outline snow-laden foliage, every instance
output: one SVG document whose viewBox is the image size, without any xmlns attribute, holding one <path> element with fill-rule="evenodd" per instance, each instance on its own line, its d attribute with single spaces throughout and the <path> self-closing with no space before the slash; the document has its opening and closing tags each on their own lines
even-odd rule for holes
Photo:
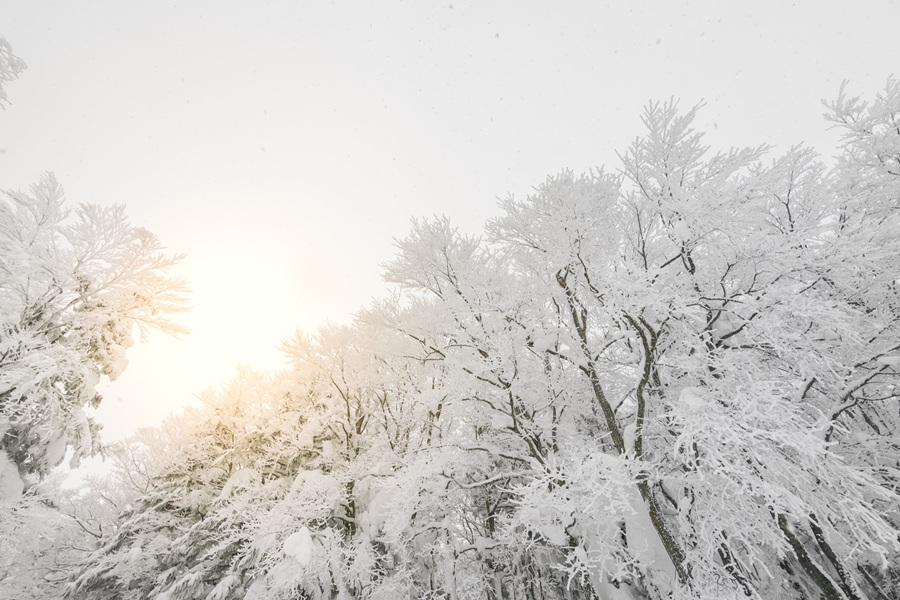
<svg viewBox="0 0 900 600">
<path fill-rule="evenodd" d="M 7 96 L 5 88 L 7 84 L 16 79 L 21 72 L 26 69 L 26 65 L 24 61 L 13 53 L 12 47 L 6 39 L 0 36 L 0 108 L 5 108 L 7 101 Z"/>
<path fill-rule="evenodd" d="M 696 110 L 681 113 L 675 103 L 650 104 L 643 117 L 648 132 L 623 153 L 621 171 L 550 176 L 532 195 L 502 201 L 503 215 L 488 223 L 483 237 L 463 236 L 445 219 L 415 222 L 385 272 L 396 293 L 361 312 L 353 324 L 286 341 L 291 368 L 270 378 L 247 371 L 163 428 L 165 443 L 145 449 L 159 467 L 149 490 L 126 509 L 69 586 L 70 598 L 260 599 L 427 598 L 458 599 L 895 598 L 899 595 L 900 367 L 900 85 L 895 81 L 871 104 L 841 94 L 828 117 L 846 132 L 843 158 L 831 169 L 802 147 L 772 158 L 765 147 L 711 154 L 692 125 Z"/>
<path fill-rule="evenodd" d="M 179 258 L 165 255 L 155 235 L 128 224 L 123 207 L 78 206 L 72 215 L 64 206 L 63 191 L 53 176 L 47 173 L 29 192 L 6 191 L 0 199 L 0 441 L 0 477 L 9 492 L 8 477 L 15 477 L 8 465 L 13 463 L 25 484 L 42 476 L 64 459 L 67 451 L 72 451 L 72 464 L 98 450 L 97 427 L 83 409 L 87 405 L 95 406 L 101 401 L 95 387 L 103 375 L 115 379 L 127 365 L 125 351 L 132 343 L 132 330 L 136 325 L 142 333 L 155 329 L 176 333 L 183 329 L 169 320 L 172 314 L 184 310 L 182 283 L 166 273 Z M 4 499 L 11 500 L 16 494 L 6 493 Z"/>
<path fill-rule="evenodd" d="M 93 491 L 85 497 L 73 498 L 74 492 L 41 481 L 68 456 L 72 465 L 99 450 L 99 428 L 84 409 L 101 401 L 95 387 L 102 377 L 116 378 L 126 366 L 125 351 L 132 342 L 132 330 L 136 325 L 142 333 L 154 328 L 175 333 L 182 329 L 168 320 L 170 315 L 183 309 L 182 284 L 165 273 L 178 257 L 166 257 L 154 235 L 128 224 L 121 207 L 80 206 L 72 215 L 64 208 L 62 191 L 52 175 L 47 175 L 27 193 L 7 192 L 0 199 L 0 557 L 0 596 L 15 598 L 58 597 L 67 578 L 103 534 L 101 524 L 113 522 L 111 496 L 120 495 L 121 486 Z M 84 520 L 85 510 L 93 516 Z"/>
<path fill-rule="evenodd" d="M 181 257 L 165 255 L 157 239 L 146 230 L 129 226 L 122 207 L 79 206 L 73 212 L 64 207 L 63 191 L 51 173 L 46 175 L 27 192 L 0 191 L 0 598 L 59 598 L 65 581 L 108 531 L 127 499 L 148 490 L 134 484 L 145 478 L 132 459 L 123 461 L 115 485 L 104 485 L 98 481 L 81 492 L 59 486 L 61 475 L 47 476 L 68 455 L 72 466 L 99 449 L 99 428 L 83 409 L 101 402 L 95 387 L 102 377 L 116 378 L 127 365 L 125 355 L 135 326 L 144 334 L 153 328 L 174 334 L 183 330 L 169 318 L 184 309 L 183 284 L 167 272 Z M 5 88 L 26 66 L 0 37 L 0 107 L 5 107 Z M 134 450 L 123 450 L 122 457 L 135 456 Z"/>
</svg>

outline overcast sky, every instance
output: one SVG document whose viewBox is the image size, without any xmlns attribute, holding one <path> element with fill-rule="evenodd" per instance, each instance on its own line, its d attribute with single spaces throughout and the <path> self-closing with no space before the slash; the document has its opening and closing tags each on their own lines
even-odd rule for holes
<svg viewBox="0 0 900 600">
<path fill-rule="evenodd" d="M 30 68 L 7 89 L 11 105 L 0 113 L 0 189 L 25 189 L 46 169 L 56 173 L 71 203 L 126 204 L 132 222 L 154 231 L 171 251 L 189 254 L 180 271 L 192 285 L 194 311 L 183 320 L 193 332 L 181 341 L 158 336 L 129 352 L 130 368 L 108 388 L 99 415 L 111 440 L 150 424 L 206 386 L 223 383 L 238 362 L 270 368 L 282 362 L 275 345 L 298 327 L 310 332 L 328 320 L 341 322 L 383 290 L 380 264 L 392 258 L 394 238 L 405 236 L 411 217 L 446 214 L 467 232 L 477 232 L 502 196 L 526 194 L 549 174 L 568 168 L 580 172 L 600 166 L 617 167 L 616 155 L 641 133 L 640 112 L 649 99 L 680 98 L 685 109 L 705 99 L 699 122 L 714 147 L 808 143 L 830 158 L 837 138 L 822 119 L 821 99 L 833 99 L 845 78 L 855 94 L 873 96 L 896 68 L 900 2 L 669 2 L 227 2 L 19 2 L 0 0 L 0 31 Z"/>
</svg>

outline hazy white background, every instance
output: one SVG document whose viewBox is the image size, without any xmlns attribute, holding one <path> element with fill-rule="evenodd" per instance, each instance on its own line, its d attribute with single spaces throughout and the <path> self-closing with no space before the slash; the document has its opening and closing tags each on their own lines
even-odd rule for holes
<svg viewBox="0 0 900 600">
<path fill-rule="evenodd" d="M 494 213 L 497 197 L 526 194 L 547 175 L 569 167 L 578 173 L 604 164 L 615 169 L 617 156 L 642 130 L 639 115 L 647 100 L 680 97 L 685 108 L 706 99 L 700 122 L 713 146 L 809 143 L 831 157 L 836 139 L 823 120 L 820 100 L 834 98 L 844 78 L 854 93 L 872 96 L 897 67 L 900 3 L 892 0 L 850 3 L 837 1 L 759 2 L 348 2 L 100 2 L 0 2 L 0 32 L 30 67 L 8 90 L 12 105 L 0 113 L 0 187 L 25 189 L 45 170 L 55 171 L 71 202 L 126 203 L 132 222 L 154 231 L 171 251 L 188 253 L 180 272 L 192 285 L 194 311 L 183 319 L 193 332 L 180 341 L 158 335 L 129 351 L 130 368 L 108 388 L 99 414 L 110 440 L 157 421 L 172 408 L 191 402 L 192 392 L 223 382 L 239 362 L 265 367 L 281 365 L 277 342 L 298 327 L 311 332 L 326 321 L 347 321 L 355 310 L 383 291 L 380 264 L 392 258 L 393 238 L 405 236 L 411 217 L 447 214 L 465 231 L 474 232 Z"/>
</svg>

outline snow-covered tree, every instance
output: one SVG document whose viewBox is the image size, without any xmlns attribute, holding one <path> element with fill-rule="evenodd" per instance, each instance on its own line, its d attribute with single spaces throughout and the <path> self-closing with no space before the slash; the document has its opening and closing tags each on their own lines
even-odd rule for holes
<svg viewBox="0 0 900 600">
<path fill-rule="evenodd" d="M 16 79 L 21 72 L 26 69 L 26 65 L 24 61 L 13 53 L 13 49 L 9 43 L 5 38 L 0 37 L 0 108 L 4 108 L 7 101 L 7 96 L 5 88 L 7 84 Z"/>
<path fill-rule="evenodd" d="M 127 486 L 107 488 L 97 482 L 81 492 L 61 485 L 62 475 L 46 476 L 69 453 L 73 465 L 99 448 L 98 428 L 83 409 L 100 401 L 95 386 L 103 376 L 113 379 L 126 367 L 125 353 L 136 325 L 142 335 L 154 329 L 176 334 L 184 330 L 169 318 L 185 309 L 183 283 L 167 273 L 180 257 L 165 255 L 157 239 L 147 231 L 129 225 L 122 208 L 83 205 L 72 211 L 64 207 L 62 188 L 49 173 L 27 192 L 0 191 L 0 558 L 0 596 L 14 598 L 59 597 L 69 576 L 113 524 Z M 0 37 L 0 106 L 5 107 L 5 85 L 16 78 L 26 65 Z M 136 481 L 139 474 L 130 472 L 127 481 Z"/>
<path fill-rule="evenodd" d="M 0 501 L 15 500 L 35 480 L 61 462 L 68 450 L 73 450 L 73 465 L 98 449 L 97 428 L 82 410 L 88 404 L 96 406 L 100 399 L 95 387 L 103 375 L 115 379 L 126 366 L 125 351 L 132 342 L 132 330 L 136 325 L 143 335 L 153 329 L 177 334 L 184 329 L 170 320 L 173 314 L 185 310 L 184 284 L 167 272 L 182 257 L 166 255 L 154 234 L 128 224 L 123 207 L 79 206 L 72 212 L 64 206 L 63 191 L 52 174 L 46 174 L 28 191 L 0 191 Z M 25 63 L 13 53 L 8 41 L 0 37 L 0 106 L 6 101 L 4 87 L 25 68 Z"/>
<path fill-rule="evenodd" d="M 7 498 L 15 497 L 37 477 L 43 476 L 71 450 L 73 464 L 98 450 L 97 427 L 82 409 L 87 405 L 96 406 L 101 400 L 95 388 L 101 377 L 117 378 L 127 364 L 125 352 L 132 343 L 132 329 L 138 327 L 142 335 L 154 329 L 172 333 L 183 332 L 183 328 L 170 320 L 173 314 L 185 310 L 182 282 L 167 273 L 180 257 L 166 255 L 156 237 L 146 230 L 129 225 L 122 206 L 107 207 L 81 205 L 72 213 L 64 207 L 63 191 L 53 176 L 47 174 L 28 192 L 5 192 L 0 201 L 0 437 L 0 475 Z"/>
<path fill-rule="evenodd" d="M 70 597 L 198 598 L 453 598 L 502 599 L 823 598 L 834 600 L 897 597 L 900 559 L 900 447 L 900 261 L 900 86 L 893 79 L 872 104 L 842 95 L 829 108 L 829 118 L 846 132 L 843 157 L 830 169 L 800 146 L 771 159 L 767 147 L 711 153 L 692 126 L 697 109 L 681 112 L 675 102 L 651 104 L 643 115 L 647 133 L 623 153 L 621 171 L 554 175 L 525 199 L 507 198 L 481 238 L 460 234 L 447 219 L 415 222 L 385 272 L 396 293 L 361 312 L 351 326 L 323 328 L 315 337 L 297 336 L 284 345 L 292 367 L 268 380 L 245 372 L 178 422 L 179 443 L 166 445 L 159 472 L 74 580 Z"/>
</svg>

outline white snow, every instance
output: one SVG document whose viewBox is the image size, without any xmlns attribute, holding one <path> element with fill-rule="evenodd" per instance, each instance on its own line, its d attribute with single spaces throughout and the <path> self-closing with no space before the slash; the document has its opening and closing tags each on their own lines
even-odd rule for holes
<svg viewBox="0 0 900 600">
<path fill-rule="evenodd" d="M 63 433 L 48 445 L 46 452 L 46 462 L 49 467 L 53 467 L 59 464 L 65 456 L 68 442 L 68 436 L 64 433 Z"/>
<path fill-rule="evenodd" d="M 395 508 L 399 501 L 397 489 L 389 485 L 369 483 L 369 489 L 366 494 L 367 498 L 364 509 L 359 511 L 357 517 L 360 528 L 374 539 L 380 531 L 384 530 L 394 514 Z M 397 536 L 402 535 L 402 531 L 386 532 L 390 536 Z M 403 528 L 397 526 L 398 530 Z"/>
<path fill-rule="evenodd" d="M 558 335 L 555 331 L 554 333 L 535 333 L 532 338 L 533 349 L 537 352 L 544 352 L 553 349 L 557 346 L 557 341 Z"/>
<path fill-rule="evenodd" d="M 322 449 L 321 454 L 323 458 L 328 459 L 332 459 L 336 455 L 334 444 L 330 440 L 326 440 L 322 442 Z"/>
<path fill-rule="evenodd" d="M 292 491 L 300 491 L 306 488 L 313 490 L 325 490 L 333 487 L 335 483 L 332 477 L 317 469 L 303 470 L 298 472 L 291 486 Z"/>
<path fill-rule="evenodd" d="M 302 526 L 299 530 L 289 536 L 284 542 L 283 549 L 285 555 L 291 558 L 301 565 L 306 566 L 311 562 L 314 550 L 312 537 L 309 529 Z"/>
<path fill-rule="evenodd" d="M 19 498 L 24 490 L 24 483 L 20 477 L 16 466 L 8 457 L 5 451 L 0 450 L 0 501 L 14 502 Z"/>
<path fill-rule="evenodd" d="M 233 588 L 237 586 L 240 582 L 240 578 L 234 574 L 229 574 L 220 580 L 210 593 L 207 595 L 206 600 L 225 600 Z"/>
<path fill-rule="evenodd" d="M 110 361 L 108 374 L 110 381 L 114 381 L 122 374 L 129 364 L 126 355 L 126 348 L 118 344 L 112 344 L 109 349 L 109 357 Z"/>
<path fill-rule="evenodd" d="M 541 534 L 549 540 L 551 544 L 561 547 L 567 546 L 569 537 L 561 525 L 554 523 L 550 524 L 545 524 L 540 528 Z"/>
<path fill-rule="evenodd" d="M 595 583 L 594 586 L 598 595 L 601 600 L 631 600 L 633 597 L 627 587 L 625 586 L 618 588 L 609 583 Z"/>
<path fill-rule="evenodd" d="M 692 387 L 687 387 L 681 390 L 679 398 L 679 403 L 693 410 L 698 410 L 702 409 L 707 405 L 706 401 L 701 394 L 704 391 L 700 388 Z"/>
<path fill-rule="evenodd" d="M 250 486 L 257 480 L 258 474 L 253 468 L 242 468 L 233 473 L 224 486 L 218 498 L 227 498 L 235 488 L 241 488 Z"/>
<path fill-rule="evenodd" d="M 220 467 L 214 466 L 209 469 L 201 475 L 201 480 L 205 483 L 209 483 L 217 480 L 225 475 L 226 475 L 226 471 Z"/>
<path fill-rule="evenodd" d="M 668 555 L 657 532 L 652 523 L 647 507 L 637 490 L 631 489 L 629 493 L 629 499 L 634 513 L 625 515 L 626 533 L 628 547 L 636 559 L 650 570 L 656 572 L 654 579 L 657 583 L 667 580 L 671 582 L 675 582 L 675 567 Z"/>
<path fill-rule="evenodd" d="M 634 446 L 636 434 L 636 423 L 632 422 L 625 426 L 623 433 L 623 439 L 625 447 L 625 452 L 627 456 L 634 456 Z"/>
<path fill-rule="evenodd" d="M 509 415 L 499 412 L 492 415 L 491 424 L 492 428 L 497 429 L 503 429 L 512 428 L 513 422 Z"/>
</svg>

